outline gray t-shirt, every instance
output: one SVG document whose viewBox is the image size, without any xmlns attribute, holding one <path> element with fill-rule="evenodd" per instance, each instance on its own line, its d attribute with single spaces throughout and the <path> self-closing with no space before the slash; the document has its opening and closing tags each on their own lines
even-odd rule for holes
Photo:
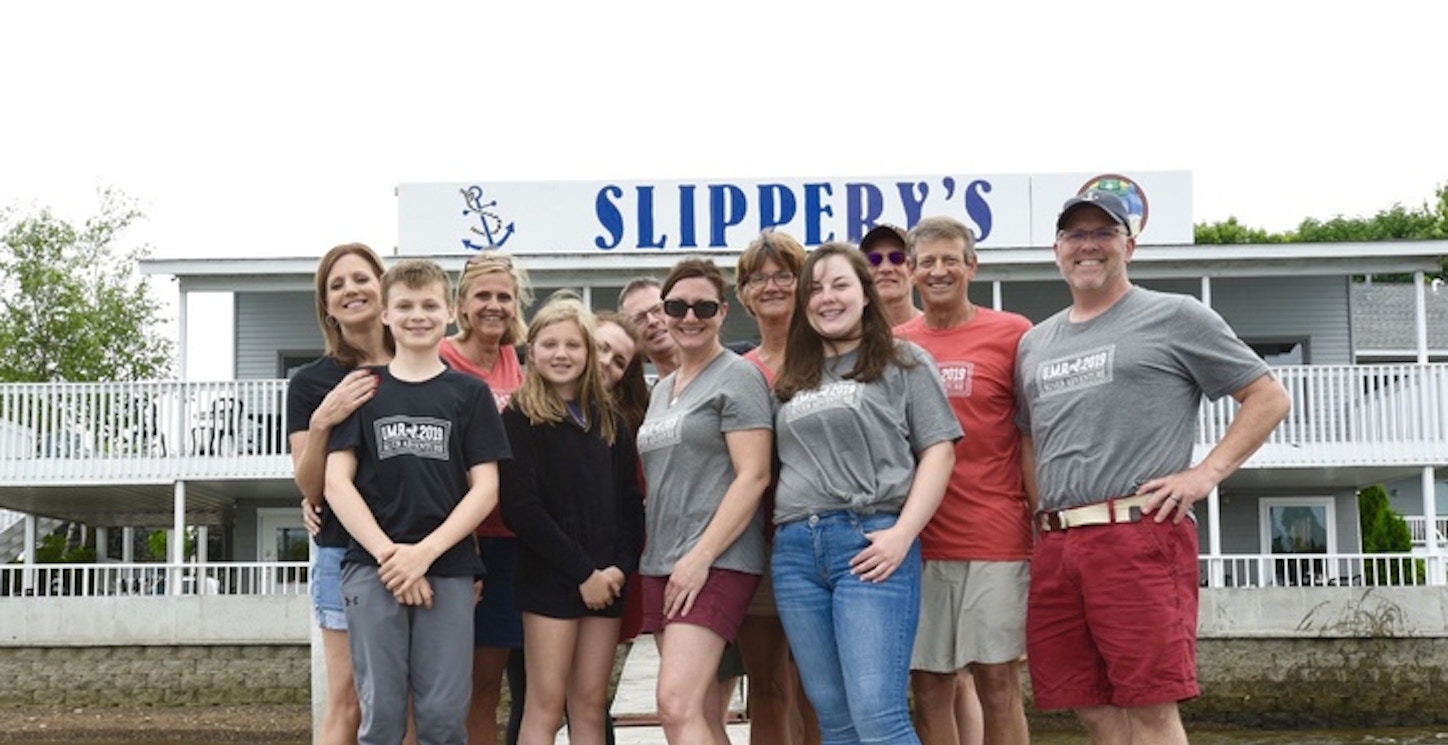
<svg viewBox="0 0 1448 745">
<path fill-rule="evenodd" d="M 695 378 L 676 401 L 672 399 L 677 372 L 662 379 L 654 386 L 645 420 L 638 430 L 637 444 L 647 483 L 646 522 L 646 544 L 640 565 L 642 575 L 666 576 L 672 573 L 674 563 L 692 549 L 709 524 L 736 475 L 724 436 L 726 432 L 772 428 L 771 394 L 762 374 L 753 364 L 726 350 L 717 355 Z M 763 573 L 766 562 L 762 514 L 756 514 L 743 534 L 713 563 L 715 567 L 757 574 Z"/>
<path fill-rule="evenodd" d="M 775 522 L 781 524 L 801 519 L 813 513 L 847 510 L 863 513 L 900 513 L 912 484 L 917 454 L 933 444 L 961 439 L 963 431 L 950 406 L 933 359 L 915 343 L 901 340 L 905 359 L 919 362 L 910 368 L 890 364 L 880 379 L 865 384 L 840 377 L 855 367 L 856 351 L 828 360 L 819 388 L 800 392 L 778 407 L 775 422 L 780 471 L 776 493 Z"/>
<path fill-rule="evenodd" d="M 1100 316 L 1078 324 L 1069 321 L 1069 307 L 1037 326 L 1022 337 L 1017 364 L 1018 426 L 1035 441 L 1041 510 L 1057 510 L 1133 494 L 1143 482 L 1189 468 L 1201 396 L 1216 399 L 1240 390 L 1270 371 L 1264 362 L 1235 335 L 1219 315 L 1192 297 L 1135 288 Z"/>
</svg>

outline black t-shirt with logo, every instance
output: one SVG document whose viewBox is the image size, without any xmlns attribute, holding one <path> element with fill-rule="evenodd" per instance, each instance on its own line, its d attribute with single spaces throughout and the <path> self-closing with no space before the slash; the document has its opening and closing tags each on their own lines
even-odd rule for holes
<svg viewBox="0 0 1448 745">
<path fill-rule="evenodd" d="M 372 368 L 381 377 L 378 392 L 332 432 L 330 451 L 354 449 L 359 460 L 355 484 L 381 528 L 395 543 L 416 544 L 441 525 L 468 491 L 467 471 L 476 464 L 510 459 L 511 451 L 490 389 L 481 379 L 449 369 L 423 382 L 397 380 L 383 367 Z M 438 576 L 473 576 L 482 574 L 483 568 L 470 535 L 439 557 L 426 574 Z M 343 562 L 376 565 L 374 559 L 354 538 Z"/>
<path fill-rule="evenodd" d="M 329 356 L 323 356 L 298 369 L 288 384 L 287 397 L 288 440 L 290 435 L 308 430 L 310 425 L 310 418 L 325 397 L 353 368 L 345 367 Z M 316 543 L 321 547 L 344 548 L 350 544 L 350 537 L 345 529 L 324 503 L 321 532 L 316 536 Z"/>
</svg>

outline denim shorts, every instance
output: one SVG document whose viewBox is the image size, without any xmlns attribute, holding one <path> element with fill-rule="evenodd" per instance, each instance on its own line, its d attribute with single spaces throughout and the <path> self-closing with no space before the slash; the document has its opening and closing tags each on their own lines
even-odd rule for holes
<svg viewBox="0 0 1448 745">
<path fill-rule="evenodd" d="M 311 568 L 310 588 L 313 601 L 315 619 L 318 626 L 323 629 L 346 632 L 348 628 L 344 611 L 341 587 L 342 561 L 347 549 L 314 546 L 314 558 Z"/>
</svg>

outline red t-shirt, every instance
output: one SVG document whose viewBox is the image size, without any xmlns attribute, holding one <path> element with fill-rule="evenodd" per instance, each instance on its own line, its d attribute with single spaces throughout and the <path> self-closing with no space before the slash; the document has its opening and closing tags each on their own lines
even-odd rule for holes
<svg viewBox="0 0 1448 745">
<path fill-rule="evenodd" d="M 895 335 L 919 344 L 934 357 L 951 404 L 966 434 L 956 445 L 956 463 L 941 506 L 921 533 L 922 555 L 925 560 L 973 560 L 1008 561 L 1029 560 L 1033 539 L 1030 513 L 1021 467 L 1021 434 L 1015 423 L 1015 366 L 1018 342 L 1031 326 L 1030 320 L 1016 314 L 978 307 L 976 316 L 965 324 L 941 331 L 928 328 L 923 315 L 894 328 Z"/>
<path fill-rule="evenodd" d="M 451 338 L 445 338 L 440 345 L 440 356 L 453 369 L 480 377 L 488 384 L 500 414 L 507 406 L 513 393 L 522 385 L 523 377 L 521 365 L 514 346 L 504 346 L 491 370 L 486 370 L 473 362 L 462 353 Z M 495 508 L 478 528 L 478 536 L 511 538 L 516 536 L 505 526 L 501 516 L 501 510 Z"/>
</svg>

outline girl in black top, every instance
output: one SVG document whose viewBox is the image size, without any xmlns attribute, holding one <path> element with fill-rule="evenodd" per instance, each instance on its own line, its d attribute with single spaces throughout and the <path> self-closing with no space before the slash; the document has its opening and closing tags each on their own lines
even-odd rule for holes
<svg viewBox="0 0 1448 745">
<path fill-rule="evenodd" d="M 502 511 L 506 522 L 518 537 L 520 551 L 516 601 L 523 612 L 528 691 L 518 745 L 551 745 L 567 711 L 572 742 L 604 743 L 607 689 L 618 635 L 627 575 L 636 569 L 642 546 L 643 514 L 632 431 L 616 411 L 602 384 L 592 314 L 575 299 L 555 299 L 539 311 L 529 329 L 527 374 L 502 416 L 514 457 L 500 466 Z"/>
</svg>

